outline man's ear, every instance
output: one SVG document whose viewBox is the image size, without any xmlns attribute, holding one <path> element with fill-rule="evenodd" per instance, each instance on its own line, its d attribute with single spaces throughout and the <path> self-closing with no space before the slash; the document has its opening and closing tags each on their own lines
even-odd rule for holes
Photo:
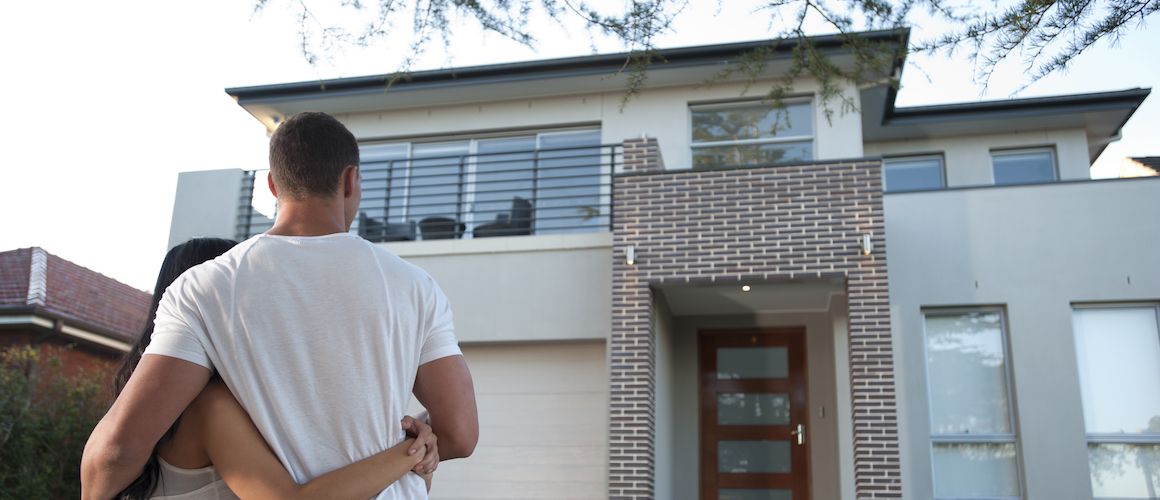
<svg viewBox="0 0 1160 500">
<path fill-rule="evenodd" d="M 267 182 L 269 190 L 276 200 L 278 195 L 276 187 L 272 175 L 267 174 Z"/>
<path fill-rule="evenodd" d="M 352 166 L 354 165 L 345 167 L 342 178 L 343 182 L 342 189 L 343 198 L 348 198 L 354 195 L 359 185 L 359 171 L 358 166 Z"/>
</svg>

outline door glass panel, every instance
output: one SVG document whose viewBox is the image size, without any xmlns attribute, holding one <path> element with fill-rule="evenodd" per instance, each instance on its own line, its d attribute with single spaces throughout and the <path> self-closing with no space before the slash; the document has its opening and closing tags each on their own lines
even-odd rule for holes
<svg viewBox="0 0 1160 500">
<path fill-rule="evenodd" d="M 724 440 L 718 442 L 718 471 L 725 473 L 786 473 L 791 472 L 791 447 L 789 441 L 774 440 L 762 441 L 728 441 Z"/>
<path fill-rule="evenodd" d="M 792 500 L 792 491 L 781 489 L 719 489 L 719 500 Z"/>
<path fill-rule="evenodd" d="M 607 227 L 608 219 L 600 214 L 601 175 L 603 171 L 599 129 L 575 132 L 542 134 L 538 138 L 541 150 L 539 155 L 535 213 L 535 224 L 536 234 L 547 234 L 590 231 L 596 227 Z"/>
<path fill-rule="evenodd" d="M 717 379 L 783 378 L 788 378 L 788 352 L 786 347 L 768 347 L 758 348 L 746 347 L 744 348 L 721 348 L 717 350 Z"/>
<path fill-rule="evenodd" d="M 790 404 L 789 395 L 784 393 L 719 393 L 717 397 L 718 401 L 718 424 L 723 425 L 788 425 L 790 420 Z"/>
<path fill-rule="evenodd" d="M 424 219 L 443 224 L 442 231 L 449 234 L 439 236 L 449 236 L 452 230 L 451 225 L 459 222 L 460 210 L 460 176 L 464 172 L 470 145 L 466 141 L 454 142 L 418 144 L 413 145 L 408 196 L 408 215 L 410 219 L 419 221 L 422 228 Z"/>
<path fill-rule="evenodd" d="M 933 448 L 933 470 L 936 498 L 996 497 L 1018 497 L 1020 493 L 1019 482 L 1015 460 L 1016 456 L 1014 444 L 1007 443 L 991 444 L 935 444 Z"/>
<path fill-rule="evenodd" d="M 1098 444 L 1089 444 L 1089 460 L 1092 478 L 1093 493 L 1096 498 L 1155 498 L 1160 489 L 1160 445 Z"/>
</svg>

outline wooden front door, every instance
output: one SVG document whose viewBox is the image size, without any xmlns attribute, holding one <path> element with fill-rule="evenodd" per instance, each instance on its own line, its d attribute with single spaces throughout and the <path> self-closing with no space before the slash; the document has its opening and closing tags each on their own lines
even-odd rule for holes
<svg viewBox="0 0 1160 500">
<path fill-rule="evenodd" d="M 809 492 L 806 365 L 804 327 L 735 330 L 706 330 L 699 333 L 700 409 L 700 440 L 701 500 L 809 500 Z"/>
</svg>

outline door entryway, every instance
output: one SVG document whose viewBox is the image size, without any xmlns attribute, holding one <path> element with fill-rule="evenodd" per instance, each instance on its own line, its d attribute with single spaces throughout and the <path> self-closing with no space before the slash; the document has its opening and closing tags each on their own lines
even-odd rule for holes
<svg viewBox="0 0 1160 500">
<path fill-rule="evenodd" d="M 737 330 L 701 330 L 699 334 L 700 410 L 700 499 L 705 500 L 809 500 L 807 379 L 804 326 Z"/>
</svg>

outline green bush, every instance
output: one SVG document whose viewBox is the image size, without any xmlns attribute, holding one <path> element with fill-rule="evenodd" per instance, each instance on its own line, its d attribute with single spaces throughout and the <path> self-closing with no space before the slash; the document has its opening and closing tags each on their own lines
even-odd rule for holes
<svg viewBox="0 0 1160 500">
<path fill-rule="evenodd" d="M 79 467 L 84 445 L 93 428 L 108 407 L 107 382 L 102 374 L 81 373 L 73 376 L 63 376 L 60 359 L 28 346 L 9 348 L 0 353 L 0 499 L 37 499 L 78 498 L 80 494 Z"/>
</svg>

